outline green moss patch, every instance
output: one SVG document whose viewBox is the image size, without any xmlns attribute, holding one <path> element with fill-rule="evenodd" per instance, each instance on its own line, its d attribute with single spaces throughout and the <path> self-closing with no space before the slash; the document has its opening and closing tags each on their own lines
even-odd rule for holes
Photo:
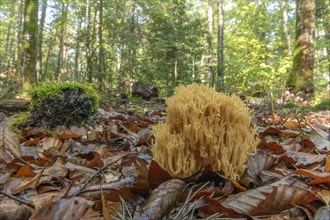
<svg viewBox="0 0 330 220">
<path fill-rule="evenodd" d="M 26 127 L 29 122 L 30 124 L 30 120 L 31 116 L 29 112 L 22 112 L 17 114 L 12 116 L 12 117 L 9 121 L 7 125 L 8 128 L 16 133 L 21 133 L 21 130 L 25 127 Z"/>
<path fill-rule="evenodd" d="M 31 97 L 31 103 L 30 107 L 31 111 L 31 117 L 33 125 L 41 125 L 52 129 L 58 125 L 64 125 L 68 126 L 75 125 L 79 125 L 90 122 L 92 118 L 95 114 L 99 105 L 99 97 L 96 91 L 88 86 L 87 85 L 75 82 L 70 82 L 66 83 L 45 83 L 42 85 L 33 89 L 30 93 Z"/>
</svg>

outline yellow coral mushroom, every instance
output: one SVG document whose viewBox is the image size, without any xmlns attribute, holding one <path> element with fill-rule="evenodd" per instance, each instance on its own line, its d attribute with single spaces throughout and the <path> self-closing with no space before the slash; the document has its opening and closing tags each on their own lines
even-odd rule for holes
<svg viewBox="0 0 330 220">
<path fill-rule="evenodd" d="M 174 177 L 184 178 L 190 176 L 209 164 L 211 165 L 213 171 L 222 171 L 226 177 L 230 177 L 236 180 L 241 176 L 244 171 L 247 158 L 256 149 L 256 130 L 251 127 L 251 118 L 248 107 L 236 96 L 230 96 L 217 92 L 213 89 L 203 85 L 191 84 L 193 85 L 177 87 L 173 96 L 166 100 L 167 108 L 167 116 L 163 124 L 159 124 L 153 127 L 153 132 L 155 139 L 152 148 L 154 159 L 163 169 L 168 171 Z"/>
</svg>

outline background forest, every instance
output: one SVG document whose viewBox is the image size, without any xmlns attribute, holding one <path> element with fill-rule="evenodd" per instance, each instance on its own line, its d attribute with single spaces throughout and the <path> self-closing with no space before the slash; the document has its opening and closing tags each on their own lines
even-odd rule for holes
<svg viewBox="0 0 330 220">
<path fill-rule="evenodd" d="M 254 95 L 271 90 L 279 97 L 287 86 L 296 92 L 303 90 L 307 92 L 314 91 L 317 98 L 328 96 L 329 82 L 329 25 L 330 17 L 328 0 L 167 0 L 11 0 L 2 0 L 0 4 L 0 91 L 4 94 L 22 93 L 34 84 L 46 81 L 75 81 L 92 83 L 104 94 L 115 92 L 130 93 L 132 83 L 141 80 L 157 86 L 163 96 L 171 94 L 175 86 L 195 82 L 208 84 L 222 91 Z"/>
</svg>

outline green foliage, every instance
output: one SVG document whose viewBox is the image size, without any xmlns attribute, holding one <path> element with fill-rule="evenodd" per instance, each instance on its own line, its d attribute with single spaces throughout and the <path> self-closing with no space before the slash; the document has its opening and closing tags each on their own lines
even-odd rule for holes
<svg viewBox="0 0 330 220">
<path fill-rule="evenodd" d="M 16 133 L 21 133 L 22 129 L 23 128 L 30 122 L 30 118 L 31 118 L 30 112 L 22 112 L 15 115 L 13 115 L 11 119 L 7 125 L 8 128 Z"/>
<path fill-rule="evenodd" d="M 330 100 L 329 98 L 322 101 L 322 102 L 316 105 L 312 108 L 314 111 L 321 111 L 330 110 Z"/>
<path fill-rule="evenodd" d="M 144 100 L 140 97 L 131 97 L 130 99 L 129 97 L 129 102 L 132 104 L 141 104 L 143 101 Z"/>
<path fill-rule="evenodd" d="M 31 91 L 31 116 L 33 124 L 44 126 L 48 128 L 53 128 L 59 125 L 64 125 L 68 126 L 73 125 L 82 125 L 80 124 L 91 122 L 92 118 L 96 112 L 99 104 L 99 97 L 96 91 L 88 86 L 80 83 L 46 83 L 36 88 Z"/>
</svg>

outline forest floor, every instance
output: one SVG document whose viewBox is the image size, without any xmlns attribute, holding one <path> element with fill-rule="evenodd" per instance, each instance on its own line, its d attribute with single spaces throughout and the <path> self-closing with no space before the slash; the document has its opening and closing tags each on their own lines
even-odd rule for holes
<svg viewBox="0 0 330 220">
<path fill-rule="evenodd" d="M 5 127 L 12 115 L 0 113 L 0 186 L 0 219 L 124 219 L 216 219 L 229 218 L 254 219 L 330 219 L 330 141 L 329 136 L 330 110 L 313 111 L 309 108 L 296 106 L 292 108 L 265 105 L 251 101 L 247 102 L 254 116 L 252 123 L 258 127 L 259 144 L 255 153 L 249 157 L 246 171 L 239 182 L 226 177 L 217 172 L 213 172 L 207 167 L 192 177 L 182 180 L 173 178 L 152 159 L 151 146 L 153 125 L 164 121 L 166 114 L 164 101 L 144 101 L 138 104 L 124 103 L 102 104 L 96 117 L 96 124 L 91 126 L 75 127 L 60 126 L 51 131 L 40 128 L 26 128 L 17 135 Z"/>
</svg>

